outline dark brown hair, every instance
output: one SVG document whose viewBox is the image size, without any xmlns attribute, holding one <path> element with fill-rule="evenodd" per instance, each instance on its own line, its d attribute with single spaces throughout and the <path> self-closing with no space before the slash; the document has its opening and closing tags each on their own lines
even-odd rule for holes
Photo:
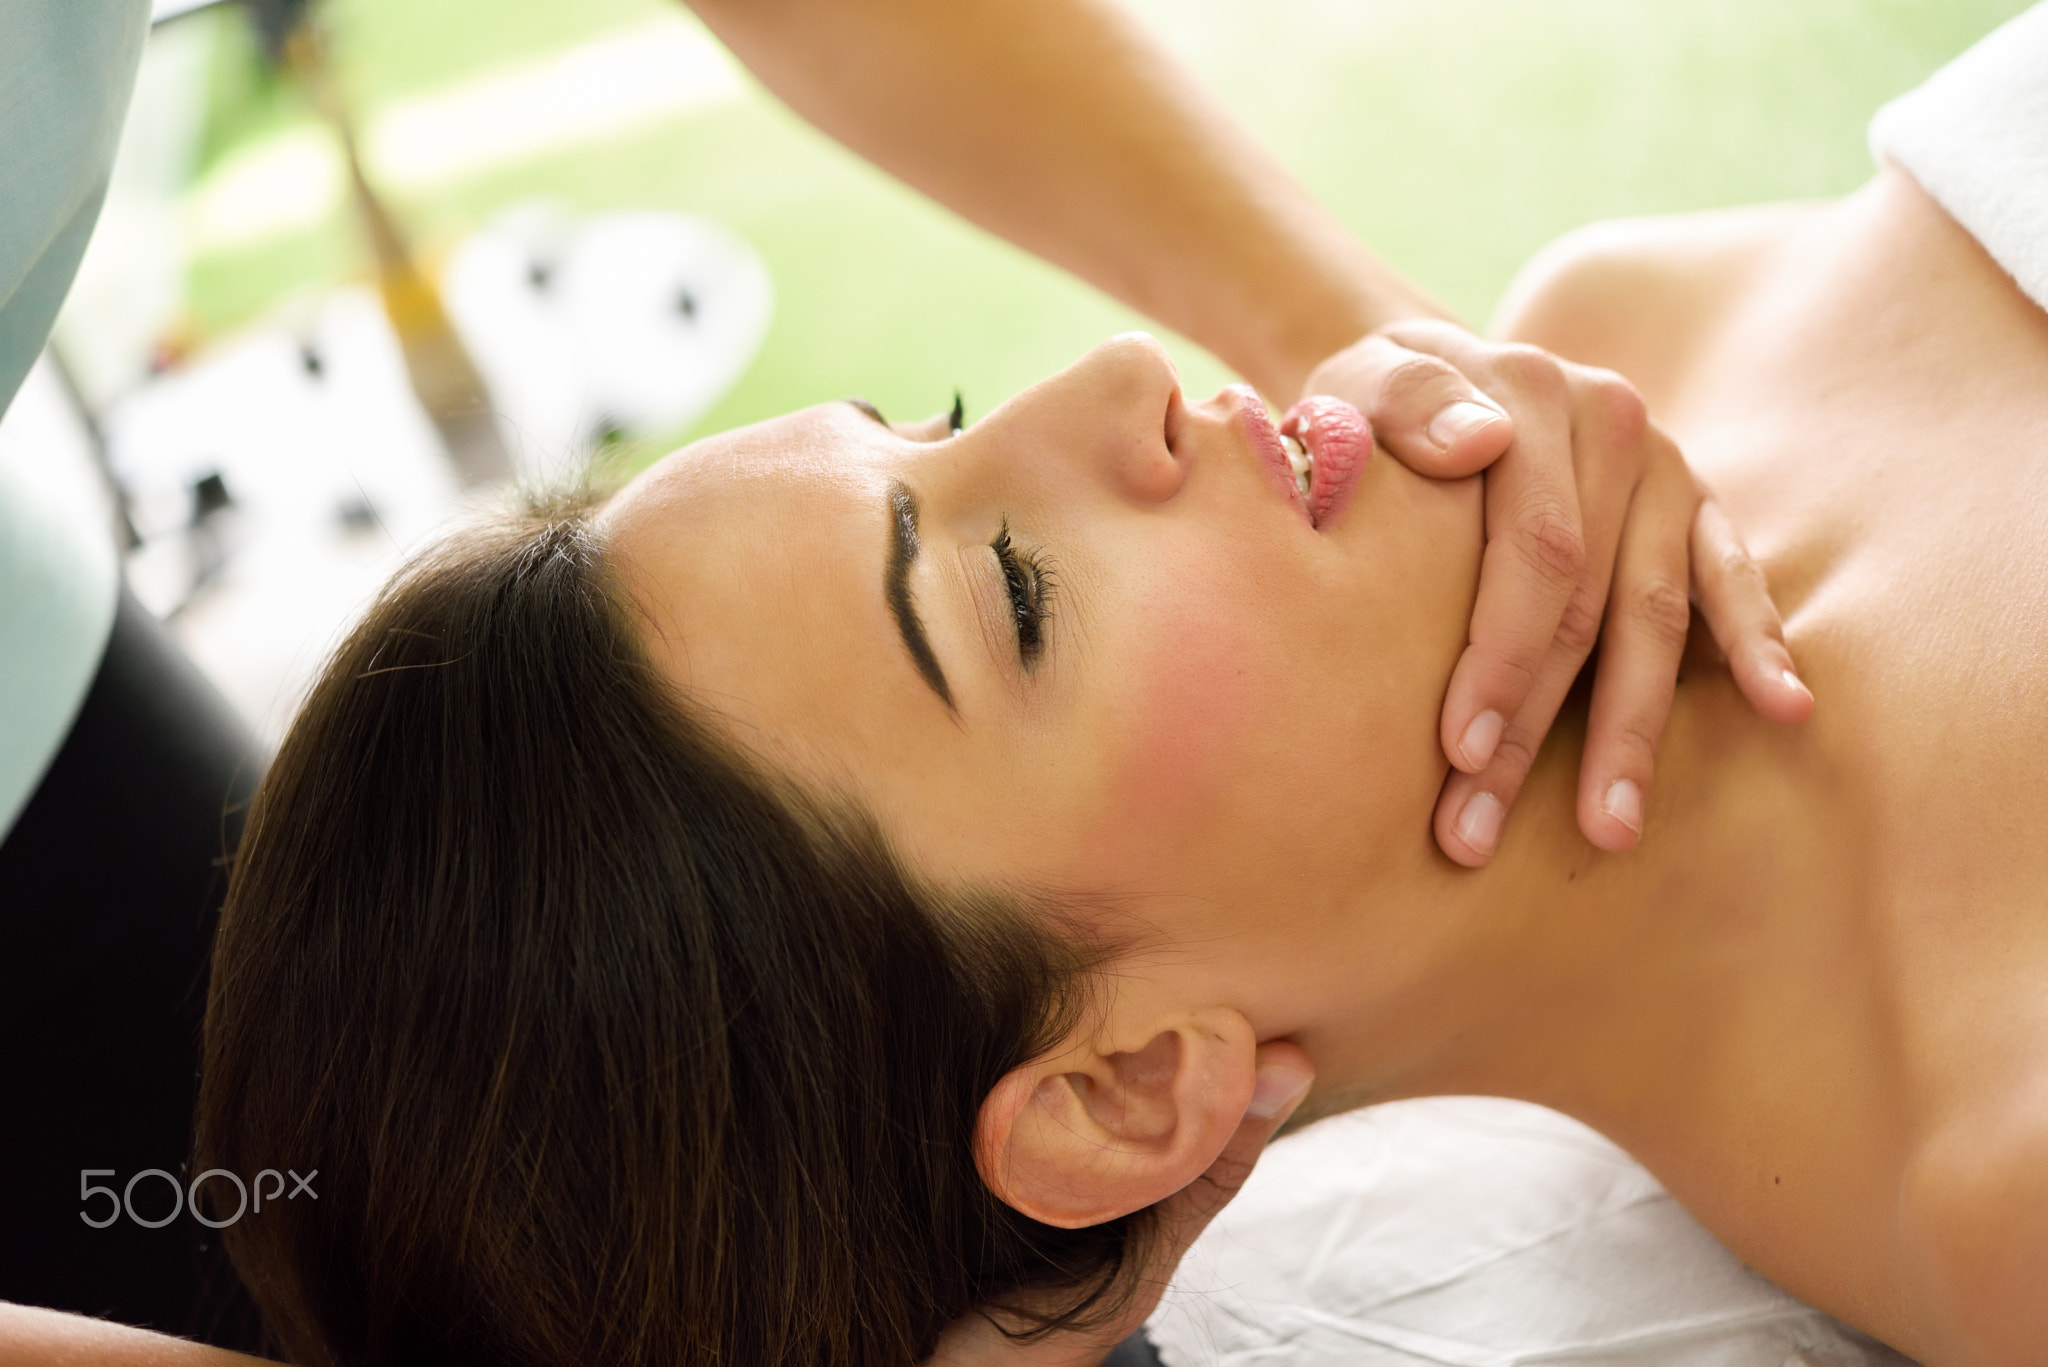
<svg viewBox="0 0 2048 1367">
<path fill-rule="evenodd" d="M 944 1325 L 978 1306 L 1031 1302 L 1024 1328 L 1091 1320 L 1117 1304 L 1142 1216 L 1071 1232 L 1034 1223 L 997 1201 L 978 1177 L 970 1146 L 977 1107 L 999 1077 L 1054 1042 L 1077 1019 L 1095 956 L 994 895 L 938 903 L 905 872 L 861 813 L 803 794 L 738 754 L 652 666 L 582 507 L 563 504 L 469 534 L 419 559 L 396 579 L 333 657 L 287 736 L 256 800 L 215 945 L 195 1170 L 318 1169 L 317 1199 L 273 1200 L 223 1230 L 225 1244 L 286 1350 L 301 1364 L 908 1364 L 930 1354 Z"/>
</svg>

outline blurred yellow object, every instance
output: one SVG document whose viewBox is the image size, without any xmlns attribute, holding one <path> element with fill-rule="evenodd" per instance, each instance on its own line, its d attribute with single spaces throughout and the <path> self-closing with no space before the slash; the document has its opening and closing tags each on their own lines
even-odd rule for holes
<svg viewBox="0 0 2048 1367">
<path fill-rule="evenodd" d="M 310 23 L 301 25 L 285 46 L 290 66 L 310 92 L 314 105 L 335 128 L 343 150 L 352 198 L 377 260 L 379 294 L 400 344 L 411 386 L 442 439 L 455 472 L 465 485 L 485 484 L 510 477 L 513 465 L 493 416 L 489 397 L 477 368 L 454 329 L 431 280 L 420 270 L 398 225 L 365 176 L 349 113 L 330 75 L 319 36 Z"/>
</svg>

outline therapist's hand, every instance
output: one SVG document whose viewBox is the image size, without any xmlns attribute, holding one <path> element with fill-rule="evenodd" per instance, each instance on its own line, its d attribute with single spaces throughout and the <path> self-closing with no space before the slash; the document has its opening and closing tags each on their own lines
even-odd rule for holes
<svg viewBox="0 0 2048 1367">
<path fill-rule="evenodd" d="M 1206 1226 L 1243 1186 L 1263 1149 L 1298 1108 L 1313 1079 L 1313 1067 L 1302 1049 L 1286 1041 L 1260 1044 L 1256 1057 L 1258 1079 L 1251 1104 L 1229 1142 L 1201 1177 L 1157 1207 L 1158 1230 L 1134 1296 L 1112 1323 L 1090 1331 L 1055 1334 L 1026 1344 L 1008 1338 L 981 1314 L 969 1315 L 950 1327 L 926 1367 L 1097 1367 L 1116 1345 L 1138 1329 L 1155 1309 L 1183 1255 Z"/>
<path fill-rule="evenodd" d="M 1797 678 L 1767 586 L 1729 522 L 1665 435 L 1648 422 L 1642 401 L 1621 377 L 1525 346 L 1492 344 L 1447 321 L 1413 320 L 1385 327 L 1326 360 L 1311 373 L 1303 391 L 1344 397 L 1366 413 L 1378 442 L 1417 473 L 1450 479 L 1486 470 L 1486 546 L 1468 645 L 1455 669 L 1441 712 L 1440 741 L 1453 768 L 1434 815 L 1435 838 L 1448 857 L 1469 867 L 1486 864 L 1497 847 L 1503 822 L 1567 693 L 1597 641 L 1602 641 L 1578 790 L 1577 817 L 1585 836 L 1601 850 L 1626 851 L 1640 838 L 1658 745 L 1671 704 L 1693 603 L 1697 603 L 1747 700 L 1766 719 L 1793 724 L 1811 714 L 1812 696 Z"/>
</svg>

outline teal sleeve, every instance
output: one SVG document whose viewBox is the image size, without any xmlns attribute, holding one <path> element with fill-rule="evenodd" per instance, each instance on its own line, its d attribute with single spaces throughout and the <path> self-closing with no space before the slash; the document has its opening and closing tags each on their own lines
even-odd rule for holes
<svg viewBox="0 0 2048 1367">
<path fill-rule="evenodd" d="M 5 0 L 0 5 L 0 412 L 4 412 L 47 337 L 88 241 L 102 201 L 148 26 L 149 0 Z"/>
<path fill-rule="evenodd" d="M 149 0 L 0 0 L 0 414 L 7 410 L 45 343 L 96 223 L 148 27 Z M 54 756 L 92 680 L 111 625 L 118 584 L 111 535 L 72 494 L 77 474 L 0 422 L 0 836 L 9 828 Z"/>
</svg>

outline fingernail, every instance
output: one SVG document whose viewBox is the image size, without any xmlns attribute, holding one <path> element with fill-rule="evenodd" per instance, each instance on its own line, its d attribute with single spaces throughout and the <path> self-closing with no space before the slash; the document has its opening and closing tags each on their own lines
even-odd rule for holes
<svg viewBox="0 0 2048 1367">
<path fill-rule="evenodd" d="M 1255 1119 L 1269 1119 L 1281 1112 L 1308 1088 L 1312 1079 L 1294 1070 L 1276 1065 L 1267 1065 L 1257 1071 L 1254 1091 L 1245 1113 Z"/>
<path fill-rule="evenodd" d="M 1490 761 L 1503 733 L 1505 722 L 1499 713 L 1489 710 L 1481 713 L 1469 723 L 1459 741 L 1460 754 L 1470 772 L 1482 771 Z"/>
<path fill-rule="evenodd" d="M 1602 811 L 1626 826 L 1637 835 L 1642 834 L 1644 818 L 1644 804 L 1641 790 L 1632 780 L 1620 779 L 1610 785 L 1602 802 Z"/>
<path fill-rule="evenodd" d="M 1503 420 L 1505 415 L 1496 409 L 1467 400 L 1459 400 L 1446 405 L 1432 419 L 1427 430 L 1430 438 L 1440 449 L 1448 450 L 1459 441 L 1489 424 Z"/>
<path fill-rule="evenodd" d="M 1498 799 L 1488 792 L 1479 791 L 1469 798 L 1460 814 L 1456 827 L 1456 833 L 1462 842 L 1479 854 L 1491 855 L 1498 838 L 1505 810 Z"/>
<path fill-rule="evenodd" d="M 1787 689 L 1794 692 L 1811 696 L 1810 690 L 1792 669 L 1787 668 L 1782 670 L 1780 674 L 1781 681 Z"/>
</svg>

